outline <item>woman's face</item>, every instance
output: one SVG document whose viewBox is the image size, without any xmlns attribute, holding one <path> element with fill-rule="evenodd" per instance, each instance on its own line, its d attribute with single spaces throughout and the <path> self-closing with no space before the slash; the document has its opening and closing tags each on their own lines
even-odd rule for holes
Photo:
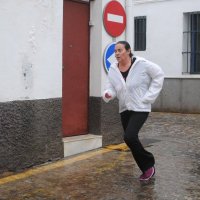
<svg viewBox="0 0 200 200">
<path fill-rule="evenodd" d="M 130 59 L 129 53 L 130 55 L 130 50 L 126 50 L 124 45 L 119 43 L 115 45 L 115 56 L 118 62 L 124 61 L 128 59 L 129 57 Z"/>
</svg>

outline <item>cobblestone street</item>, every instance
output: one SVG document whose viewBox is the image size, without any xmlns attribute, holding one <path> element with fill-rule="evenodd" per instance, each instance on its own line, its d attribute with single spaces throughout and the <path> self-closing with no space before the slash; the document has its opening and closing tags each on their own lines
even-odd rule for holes
<svg viewBox="0 0 200 200">
<path fill-rule="evenodd" d="M 36 167 L 17 174 L 2 174 L 0 181 L 0 200 L 95 200 L 196 200 L 200 199 L 200 115 L 196 114 L 151 113 L 145 125 L 140 132 L 140 138 L 145 147 L 154 154 L 156 161 L 156 175 L 150 182 L 141 183 L 138 179 L 141 173 L 133 160 L 131 153 L 124 144 L 114 146 L 110 146 L 63 159 L 63 160 Z"/>
</svg>

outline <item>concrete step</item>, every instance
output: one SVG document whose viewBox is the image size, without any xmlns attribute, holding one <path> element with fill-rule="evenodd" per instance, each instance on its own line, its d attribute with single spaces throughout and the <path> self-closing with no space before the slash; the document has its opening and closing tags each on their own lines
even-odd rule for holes
<svg viewBox="0 0 200 200">
<path fill-rule="evenodd" d="M 64 148 L 64 157 L 70 156 L 73 155 L 95 149 L 102 147 L 102 136 L 99 135 L 87 134 L 85 135 L 84 135 L 68 137 L 63 138 Z"/>
</svg>

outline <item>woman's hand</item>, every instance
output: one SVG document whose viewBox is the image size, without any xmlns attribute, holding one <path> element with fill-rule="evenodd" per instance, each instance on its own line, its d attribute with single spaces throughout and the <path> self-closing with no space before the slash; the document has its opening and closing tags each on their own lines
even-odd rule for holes
<svg viewBox="0 0 200 200">
<path fill-rule="evenodd" d="M 105 97 L 108 99 L 112 98 L 112 96 L 107 93 L 105 93 Z"/>
</svg>

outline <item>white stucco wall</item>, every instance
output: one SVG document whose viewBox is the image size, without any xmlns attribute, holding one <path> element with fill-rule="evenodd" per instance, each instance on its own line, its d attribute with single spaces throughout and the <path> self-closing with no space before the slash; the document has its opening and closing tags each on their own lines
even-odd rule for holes
<svg viewBox="0 0 200 200">
<path fill-rule="evenodd" d="M 101 25 L 102 21 L 101 14 L 102 10 L 100 9 L 102 6 L 102 2 L 100 1 L 95 0 L 90 2 L 90 79 L 89 83 L 90 87 L 89 90 L 90 96 L 95 96 L 93 97 L 99 96 L 99 95 L 101 92 L 101 66 L 100 66 L 102 62 L 101 48 L 102 38 L 102 27 Z"/>
<path fill-rule="evenodd" d="M 11 0 L 0 0 L 0 45 L 0 78 L 1 82 L 0 87 L 0 102 L 30 99 L 41 99 L 61 97 L 62 93 L 62 24 L 63 0 L 19 0 L 15 1 Z"/>
<path fill-rule="evenodd" d="M 15 1 L 11 0 L 1 0 L 0 3 L 0 61 L 0 78 L 1 82 L 0 89 L 0 102 L 17 100 L 54 98 L 62 96 L 62 29 L 63 7 L 63 0 L 19 0 Z M 145 57 L 161 65 L 165 72 L 166 77 L 185 77 L 182 74 L 182 57 L 183 35 L 183 13 L 186 12 L 200 11 L 200 5 L 199 0 L 133 0 L 133 8 L 132 17 L 137 16 L 147 16 L 147 49 L 143 52 L 133 52 L 137 55 Z M 109 0 L 95 0 L 90 2 L 91 7 L 90 26 L 91 24 L 90 35 L 90 96 L 99 97 L 102 93 L 107 74 L 106 74 L 103 63 L 103 55 L 106 47 L 110 42 L 126 39 L 127 30 L 120 36 L 116 38 L 112 38 L 106 31 L 104 27 L 102 18 L 104 9 Z M 125 7 L 126 0 L 118 0 Z M 192 75 L 187 76 L 192 77 Z"/>
<path fill-rule="evenodd" d="M 166 77 L 200 77 L 199 75 L 183 75 L 182 72 L 183 65 L 182 61 L 183 33 L 183 13 L 188 12 L 200 11 L 200 1 L 198 0 L 143 0 L 135 0 L 133 6 L 133 17 L 138 16 L 147 16 L 147 42 L 146 51 L 139 51 L 134 54 L 145 57 L 157 63 L 162 67 L 165 72 Z"/>
</svg>

